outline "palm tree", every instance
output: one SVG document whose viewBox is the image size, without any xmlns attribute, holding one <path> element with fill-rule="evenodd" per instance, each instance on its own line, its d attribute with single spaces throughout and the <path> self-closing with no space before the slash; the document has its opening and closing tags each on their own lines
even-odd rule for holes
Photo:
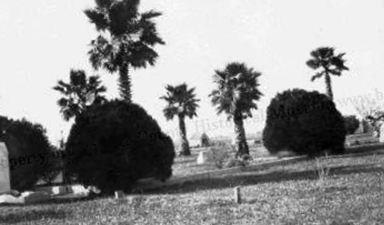
<svg viewBox="0 0 384 225">
<path fill-rule="evenodd" d="M 243 121 L 245 119 L 252 116 L 251 109 L 257 109 L 257 105 L 255 101 L 259 100 L 262 95 L 258 88 L 259 87 L 258 78 L 261 74 L 248 67 L 243 63 L 234 62 L 229 64 L 228 64 L 224 70 L 216 70 L 214 76 L 214 82 L 217 86 L 217 89 L 213 90 L 209 96 L 211 97 L 212 104 L 217 107 L 217 113 L 220 114 L 224 112 L 228 115 L 228 119 L 233 119 L 235 130 L 235 138 L 238 157 L 249 154 L 249 149 L 247 144 Z"/>
<path fill-rule="evenodd" d="M 330 75 L 341 76 L 343 70 L 349 70 L 349 68 L 344 65 L 346 61 L 342 58 L 346 53 L 341 53 L 335 56 L 334 53 L 334 48 L 328 47 L 320 47 L 310 53 L 310 55 L 313 57 L 306 62 L 309 67 L 315 70 L 319 69 L 322 70 L 318 72 L 312 76 L 311 81 L 312 81 L 323 76 L 325 77 L 326 91 L 327 96 L 333 101 L 333 95 Z"/>
<path fill-rule="evenodd" d="M 196 110 L 199 106 L 198 103 L 200 100 L 196 98 L 195 92 L 195 88 L 188 89 L 187 85 L 185 83 L 175 86 L 167 85 L 166 88 L 167 94 L 159 98 L 166 101 L 168 105 L 163 110 L 165 116 L 167 120 L 171 120 L 177 115 L 179 122 L 179 126 L 181 142 L 181 150 L 180 155 L 191 155 L 189 145 L 187 138 L 185 122 L 185 117 L 189 117 L 191 120 L 195 116 L 197 116 Z"/>
<path fill-rule="evenodd" d="M 162 14 L 153 10 L 139 14 L 138 10 L 139 0 L 95 0 L 96 5 L 95 8 L 84 10 L 91 23 L 95 25 L 98 34 L 97 38 L 91 41 L 89 55 L 90 62 L 96 70 L 103 68 L 112 73 L 119 72 L 119 89 L 121 98 L 131 103 L 131 83 L 129 75 L 130 68 L 145 68 L 149 65 L 153 66 L 158 58 L 158 53 L 152 48 L 157 44 L 165 44 L 163 40 L 159 37 L 153 18 L 160 16 Z"/>
<path fill-rule="evenodd" d="M 70 70 L 70 80 L 68 84 L 63 81 L 61 79 L 53 89 L 59 92 L 63 95 L 57 102 L 59 106 L 64 119 L 67 121 L 74 117 L 76 117 L 82 113 L 87 107 L 93 104 L 100 104 L 106 101 L 105 97 L 100 94 L 106 92 L 106 88 L 102 86 L 98 76 L 91 76 L 87 78 L 86 73 L 82 70 Z"/>
</svg>

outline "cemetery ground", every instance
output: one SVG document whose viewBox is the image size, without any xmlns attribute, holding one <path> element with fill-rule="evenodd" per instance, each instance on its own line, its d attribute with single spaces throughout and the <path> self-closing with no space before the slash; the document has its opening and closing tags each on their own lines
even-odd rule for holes
<svg viewBox="0 0 384 225">
<path fill-rule="evenodd" d="M 251 171 L 245 171 L 213 177 L 166 187 L 145 192 L 132 194 L 122 199 L 107 198 L 103 197 L 93 199 L 72 201 L 58 201 L 54 202 L 21 206 L 0 206 L 0 224 L 177 224 L 384 224 L 384 146 L 374 146 L 350 149 L 351 152 L 356 151 L 374 150 L 364 154 L 350 154 L 342 156 L 313 159 Z M 233 191 L 235 186 L 241 186 L 242 204 L 233 201 Z M 191 161 L 188 157 L 183 160 L 192 165 Z"/>
</svg>

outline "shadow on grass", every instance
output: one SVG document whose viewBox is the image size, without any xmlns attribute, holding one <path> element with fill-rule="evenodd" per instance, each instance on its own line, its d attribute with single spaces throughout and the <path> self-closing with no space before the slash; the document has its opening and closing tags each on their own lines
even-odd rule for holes
<svg viewBox="0 0 384 225">
<path fill-rule="evenodd" d="M 69 216 L 64 210 L 33 210 L 29 211 L 14 212 L 7 214 L 3 212 L 0 216 L 0 224 L 11 224 L 37 221 L 42 219 L 46 219 L 55 220 L 60 219 L 62 220 Z"/>
<path fill-rule="evenodd" d="M 227 175 L 224 177 L 215 177 L 208 179 L 203 179 L 195 181 L 187 181 L 181 184 L 174 185 L 153 190 L 144 191 L 143 194 L 180 193 L 185 193 L 194 192 L 198 190 L 222 189 L 230 187 L 234 187 L 240 185 L 245 186 L 265 183 L 280 182 L 306 180 L 317 180 L 318 178 L 317 170 L 295 171 L 289 171 L 282 169 L 278 171 L 262 173 L 258 172 L 245 172 L 237 174 Z M 380 168 L 376 167 L 376 164 L 370 164 L 366 165 L 344 166 L 334 167 L 330 167 L 329 175 L 345 175 L 357 173 L 368 173 L 377 172 L 384 173 L 384 168 Z"/>
</svg>

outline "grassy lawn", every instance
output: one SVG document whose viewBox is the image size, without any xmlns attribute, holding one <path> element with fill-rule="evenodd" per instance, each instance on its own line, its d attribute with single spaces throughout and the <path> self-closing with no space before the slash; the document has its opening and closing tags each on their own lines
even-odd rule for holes
<svg viewBox="0 0 384 225">
<path fill-rule="evenodd" d="M 138 195 L 132 195 L 122 200 L 117 200 L 105 198 L 67 203 L 57 203 L 23 206 L 0 206 L 0 224 L 127 224 L 297 224 L 384 224 L 384 155 L 377 154 L 364 156 L 353 156 L 325 159 L 319 161 L 311 160 L 283 166 L 278 166 L 260 171 L 250 171 L 189 183 Z M 241 191 L 245 202 L 239 205 L 232 200 L 233 192 L 233 186 L 242 185 Z M 329 174 L 319 179 L 318 171 L 320 167 L 328 168 Z"/>
</svg>

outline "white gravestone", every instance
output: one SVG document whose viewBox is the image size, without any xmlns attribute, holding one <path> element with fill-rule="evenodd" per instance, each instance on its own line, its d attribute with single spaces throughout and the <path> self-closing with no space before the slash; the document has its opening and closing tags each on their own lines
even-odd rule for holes
<svg viewBox="0 0 384 225">
<path fill-rule="evenodd" d="M 200 165 L 206 163 L 208 159 L 208 152 L 206 151 L 200 151 L 197 158 L 197 164 Z"/>
<path fill-rule="evenodd" d="M 10 179 L 9 168 L 8 153 L 6 145 L 4 143 L 0 142 L 0 194 L 4 193 L 8 193 L 11 191 L 10 186 Z"/>
<path fill-rule="evenodd" d="M 380 142 L 384 142 L 384 127 L 383 123 L 380 127 L 379 140 Z"/>
</svg>

